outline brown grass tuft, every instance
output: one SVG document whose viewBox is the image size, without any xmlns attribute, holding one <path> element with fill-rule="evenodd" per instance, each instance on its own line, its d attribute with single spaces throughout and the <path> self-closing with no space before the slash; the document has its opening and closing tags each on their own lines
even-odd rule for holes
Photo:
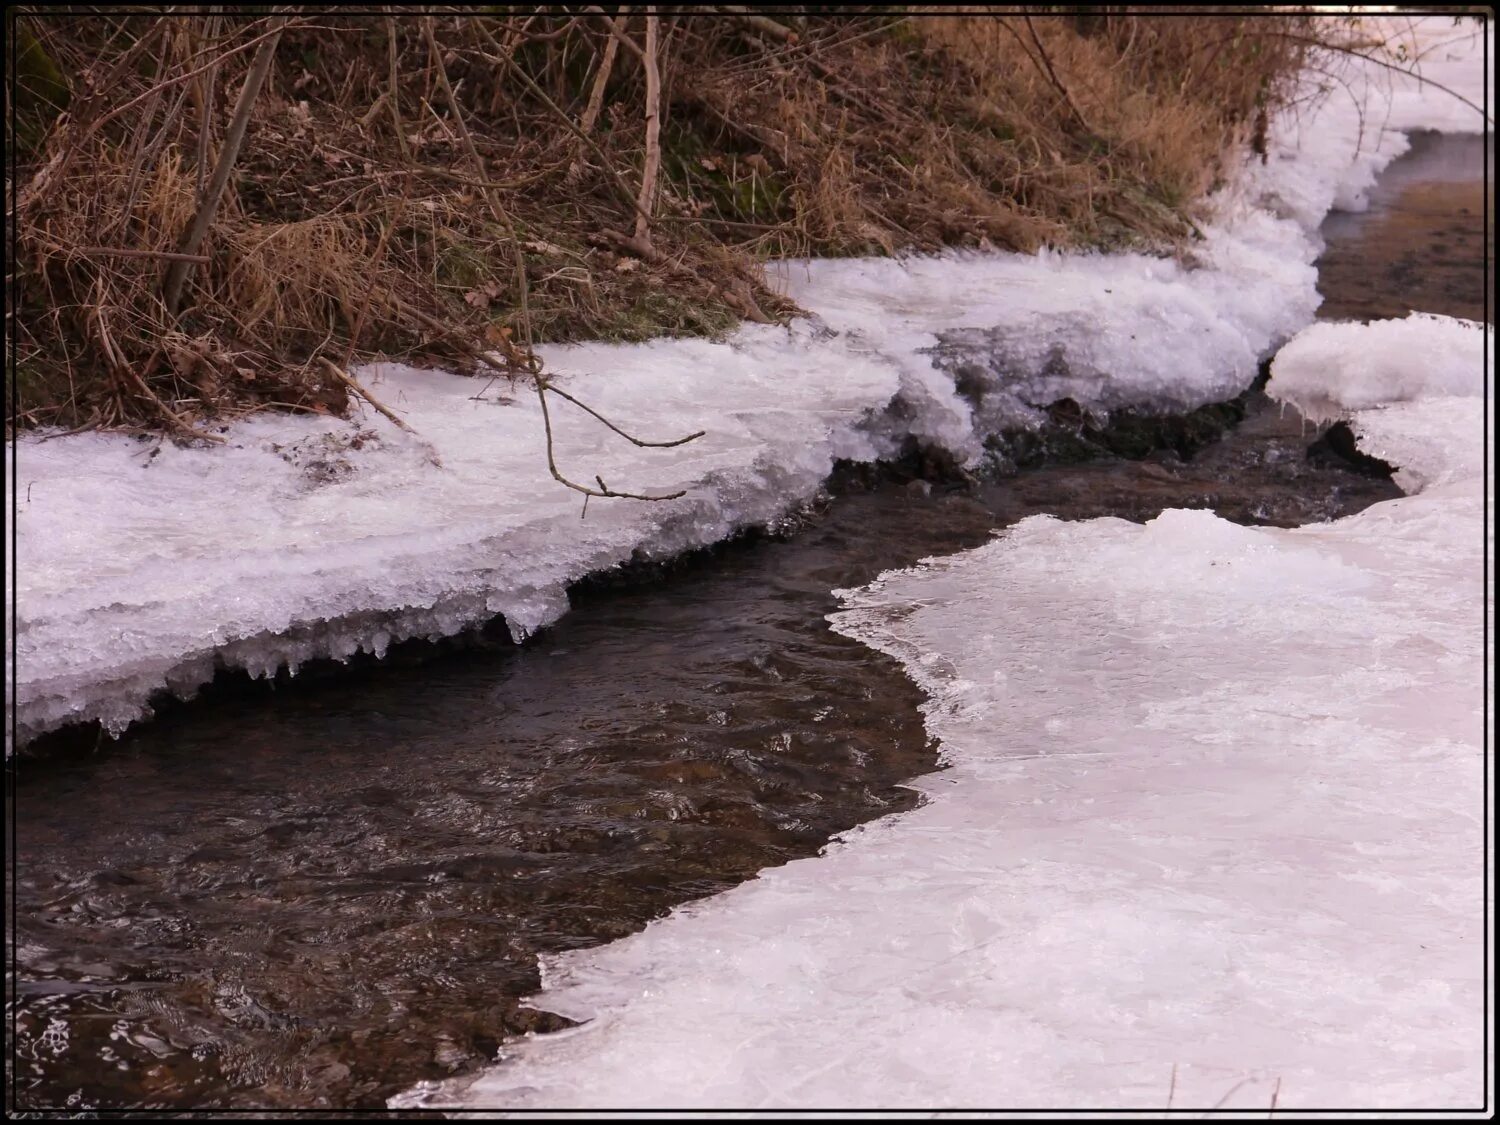
<svg viewBox="0 0 1500 1125">
<path fill-rule="evenodd" d="M 10 131 L 18 254 L 7 263 L 18 304 L 9 425 L 139 425 L 202 436 L 205 424 L 256 409 L 341 410 L 348 390 L 327 368 L 379 356 L 471 367 L 480 351 L 509 355 L 526 370 L 525 341 L 716 333 L 745 316 L 785 315 L 789 307 L 765 287 L 756 263 L 770 256 L 885 254 L 950 246 L 1137 246 L 1169 251 L 1191 239 L 1193 205 L 1219 173 L 1224 153 L 1253 134 L 1256 116 L 1283 102 L 1306 47 L 1279 32 L 1321 33 L 1312 16 L 1035 15 L 993 7 L 950 17 L 663 15 L 660 22 L 661 164 L 646 246 L 632 243 L 646 134 L 643 15 L 617 18 L 623 47 L 598 15 L 455 13 L 436 16 L 430 40 L 417 15 L 355 16 L 300 10 L 276 39 L 271 16 L 178 14 L 13 15 L 22 62 Z M 233 134 L 231 118 L 260 43 L 275 47 L 220 206 L 189 268 L 179 309 L 169 313 L 162 285 Z"/>
</svg>

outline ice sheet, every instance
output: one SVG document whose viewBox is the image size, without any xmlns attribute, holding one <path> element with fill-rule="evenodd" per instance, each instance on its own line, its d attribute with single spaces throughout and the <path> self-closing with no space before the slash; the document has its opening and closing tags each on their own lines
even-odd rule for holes
<svg viewBox="0 0 1500 1125">
<path fill-rule="evenodd" d="M 838 457 L 869 459 L 875 453 L 858 424 L 896 391 L 896 375 L 799 326 L 747 326 L 728 344 L 681 340 L 623 348 L 598 345 L 544 348 L 545 361 L 566 388 L 646 440 L 669 440 L 705 428 L 705 437 L 675 449 L 637 449 L 565 401 L 551 403 L 560 469 L 577 480 L 657 495 L 687 488 L 687 497 L 660 503 L 595 499 L 582 519 L 581 497 L 549 478 L 538 403 L 527 387 L 476 380 L 388 365 L 357 373 L 417 431 L 415 438 L 366 410 L 347 423 L 327 418 L 261 416 L 233 427 L 226 448 L 185 449 L 96 433 L 20 443 L 19 566 L 13 571 L 19 612 L 17 721 L 20 740 L 65 722 L 96 718 L 115 730 L 141 716 L 152 691 L 189 695 L 222 664 L 263 675 L 317 656 L 345 657 L 411 636 L 439 638 L 502 613 L 518 639 L 566 611 L 568 583 L 639 556 L 650 560 L 712 543 L 745 526 L 766 524 L 814 494 Z"/>
</svg>

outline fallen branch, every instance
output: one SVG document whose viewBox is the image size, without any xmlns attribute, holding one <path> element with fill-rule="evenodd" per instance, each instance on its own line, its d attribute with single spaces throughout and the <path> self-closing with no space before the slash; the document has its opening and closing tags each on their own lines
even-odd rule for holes
<svg viewBox="0 0 1500 1125">
<path fill-rule="evenodd" d="M 798 34 L 790 28 L 769 18 L 754 14 L 748 7 L 734 5 L 720 5 L 721 10 L 737 17 L 741 23 L 756 30 L 770 35 L 780 41 L 795 45 L 799 39 Z"/>
<path fill-rule="evenodd" d="M 119 350 L 108 327 L 105 310 L 102 306 L 95 309 L 94 318 L 97 326 L 100 345 L 111 368 L 117 376 L 129 378 L 170 423 L 177 430 L 190 438 L 220 444 L 226 443 L 223 437 L 198 430 L 169 407 L 149 385 L 141 374 L 127 362 Z M 156 360 L 154 355 L 148 362 L 148 367 Z"/>
<path fill-rule="evenodd" d="M 207 264 L 212 260 L 205 255 L 145 249 L 87 246 L 78 248 L 78 253 L 105 256 L 158 259 L 187 262 L 195 264 Z"/>
<path fill-rule="evenodd" d="M 325 357 L 319 357 L 320 362 L 325 366 L 329 373 L 364 400 L 378 412 L 406 432 L 414 434 L 417 432 L 382 403 L 370 392 L 351 376 Z"/>
</svg>

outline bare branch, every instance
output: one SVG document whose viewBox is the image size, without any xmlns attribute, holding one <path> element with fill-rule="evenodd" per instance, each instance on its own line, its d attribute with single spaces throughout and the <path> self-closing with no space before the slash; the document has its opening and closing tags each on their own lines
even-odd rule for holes
<svg viewBox="0 0 1500 1125">
<path fill-rule="evenodd" d="M 619 12 L 619 23 L 609 17 L 601 7 L 591 6 L 586 10 L 597 15 L 605 16 L 609 31 L 613 39 L 628 49 L 637 59 L 644 60 L 644 52 L 642 47 L 628 38 L 624 31 L 626 21 L 625 17 L 629 11 L 629 7 L 622 7 Z"/>
<path fill-rule="evenodd" d="M 585 111 L 579 123 L 579 131 L 586 137 L 591 133 L 601 111 L 605 89 L 611 75 L 619 41 L 623 36 L 614 19 L 606 16 L 605 19 L 612 36 L 606 42 L 600 64 L 595 76 L 590 95 Z M 628 9 L 622 9 L 621 13 L 622 19 Z"/>
<path fill-rule="evenodd" d="M 572 403 L 594 417 L 607 427 L 638 447 L 667 448 L 683 445 L 705 435 L 706 431 L 701 430 L 675 440 L 658 442 L 639 439 L 622 429 L 596 410 L 567 392 L 560 390 L 548 380 L 544 380 L 546 389 Z"/>
<path fill-rule="evenodd" d="M 542 411 L 546 441 L 546 453 L 549 471 L 554 479 L 569 488 L 590 497 L 636 499 L 646 501 L 662 501 L 676 499 L 687 494 L 685 490 L 665 495 L 655 496 L 610 490 L 596 474 L 596 481 L 601 487 L 596 490 L 569 480 L 557 468 L 554 451 L 554 440 L 546 394 L 548 383 L 539 375 L 534 375 L 534 384 Z"/>
<path fill-rule="evenodd" d="M 646 78 L 645 139 L 645 155 L 637 217 L 634 235 L 637 242 L 650 247 L 650 217 L 661 156 L 660 135 L 660 112 L 661 92 L 658 62 L 658 45 L 659 19 L 654 5 L 646 9 L 646 28 L 644 65 Z"/>
</svg>

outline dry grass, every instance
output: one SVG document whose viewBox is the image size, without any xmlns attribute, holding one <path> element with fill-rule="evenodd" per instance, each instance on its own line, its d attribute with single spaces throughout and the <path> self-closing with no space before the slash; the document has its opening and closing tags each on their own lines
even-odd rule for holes
<svg viewBox="0 0 1500 1125">
<path fill-rule="evenodd" d="M 600 82 L 610 31 L 600 15 L 437 15 L 426 32 L 418 15 L 354 16 L 299 9 L 280 36 L 221 204 L 190 264 L 180 308 L 163 299 L 163 282 L 230 140 L 232 111 L 273 16 L 21 13 L 14 28 L 22 57 L 9 128 L 18 255 L 7 263 L 17 310 L 9 424 L 142 426 L 201 434 L 204 421 L 268 407 L 341 411 L 348 392 L 326 367 L 378 355 L 471 368 L 482 351 L 528 369 L 526 341 L 720 332 L 744 316 L 776 318 L 791 310 L 764 286 L 757 263 L 768 256 L 880 254 L 954 246 L 1143 246 L 1168 251 L 1192 238 L 1192 211 L 1231 146 L 1252 135 L 1257 115 L 1281 102 L 1306 47 L 1277 31 L 1317 32 L 1309 16 L 1040 16 L 996 8 L 948 17 L 662 16 L 662 175 L 651 207 L 650 248 L 631 245 L 646 135 L 643 15 L 620 20 L 614 59 Z M 603 95 L 596 124 L 586 109 L 596 85 Z"/>
</svg>

